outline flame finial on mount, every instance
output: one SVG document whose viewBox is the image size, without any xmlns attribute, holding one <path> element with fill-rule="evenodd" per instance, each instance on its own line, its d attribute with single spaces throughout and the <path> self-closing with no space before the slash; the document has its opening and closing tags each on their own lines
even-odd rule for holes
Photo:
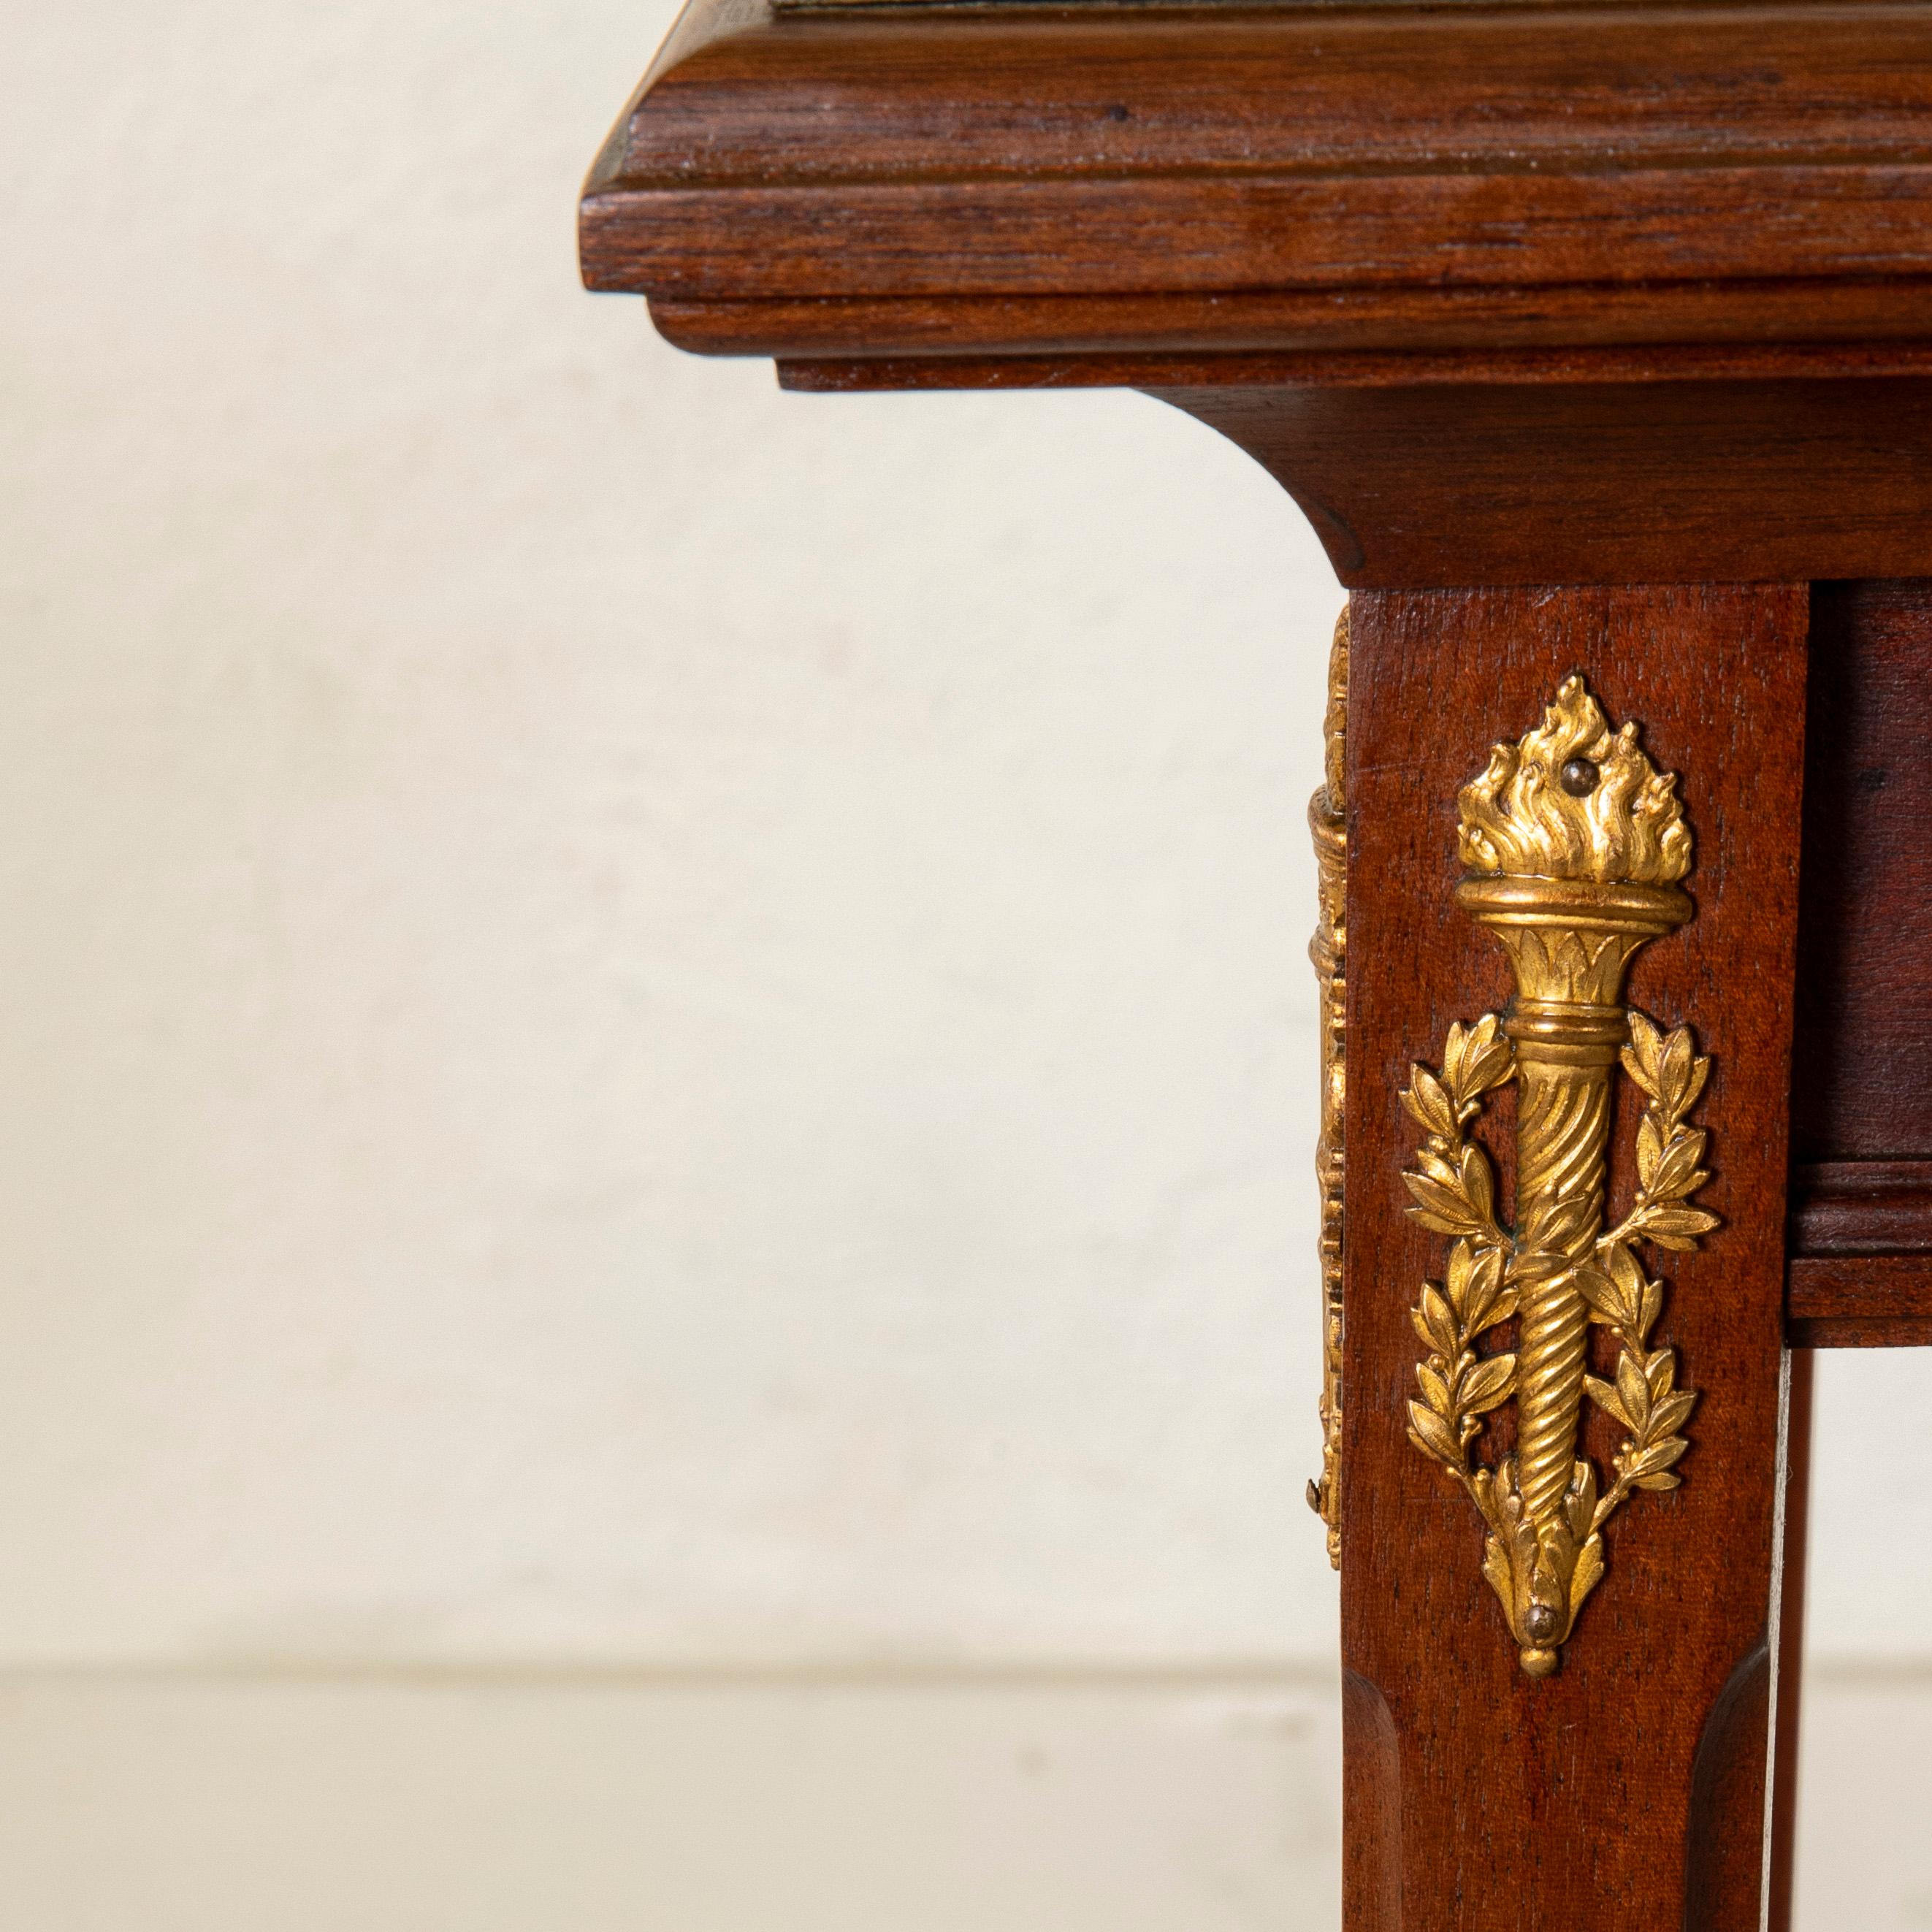
<svg viewBox="0 0 1932 1932">
<path fill-rule="evenodd" d="M 1538 727 L 1514 744 L 1497 743 L 1485 771 L 1460 792 L 1460 857 L 1472 872 L 1660 886 L 1678 883 L 1690 869 L 1693 843 L 1672 773 L 1658 773 L 1639 745 L 1634 723 L 1614 734 L 1580 674 L 1565 680 Z"/>
</svg>

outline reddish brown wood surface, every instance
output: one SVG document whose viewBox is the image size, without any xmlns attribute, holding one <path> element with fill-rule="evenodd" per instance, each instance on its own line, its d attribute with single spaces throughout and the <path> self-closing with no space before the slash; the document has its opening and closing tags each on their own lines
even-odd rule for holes
<svg viewBox="0 0 1932 1932">
<path fill-rule="evenodd" d="M 842 181 L 831 187 L 734 182 L 721 188 L 655 180 L 600 187 L 585 200 L 582 244 L 594 286 L 697 299 L 885 294 L 977 296 L 1050 293 L 1064 288 L 1077 266 L 1082 285 L 1096 293 L 1138 292 L 1147 284 L 1209 292 L 1242 285 L 1320 287 L 1441 280 L 1468 285 L 1863 274 L 1875 255 L 1902 276 L 1932 273 L 1932 166 L 1918 162 L 1850 168 L 1827 163 L 1624 171 L 1612 176 L 1511 172 L 1472 186 L 1461 170 L 1422 175 L 1228 172 L 1220 178 L 1172 176 Z M 1054 243 L 1072 233 L 1084 238 L 1077 264 L 1055 253 Z M 1159 260 L 1144 253 L 1150 230 L 1170 238 Z M 633 219 L 631 202 L 647 198 L 649 221 Z"/>
<path fill-rule="evenodd" d="M 1810 1165 L 1795 1170 L 1791 1185 L 1787 1334 L 1791 1346 L 1801 1348 L 1932 1346 L 1932 1162 L 1856 1161 Z M 1893 1070 L 1867 1069 L 1865 1077 L 1892 1082 L 1899 1077 Z"/>
<path fill-rule="evenodd" d="M 1932 1345 L 1932 776 L 1924 756 L 1925 692 L 1932 671 L 1932 583 L 1918 580 L 1820 585 L 1814 592 L 1792 1105 L 1794 1144 L 1799 1161 L 1792 1191 L 1789 1333 L 1793 1345 L 1814 1348 Z"/>
<path fill-rule="evenodd" d="M 1807 1348 L 1932 1346 L 1932 1253 L 1792 1260 L 1788 1293 L 1788 1331 L 1792 1346 Z"/>
<path fill-rule="evenodd" d="M 780 19 L 746 0 L 704 0 L 614 136 L 586 194 L 583 254 L 591 285 L 686 300 L 1466 287 L 1841 278 L 1866 283 L 1932 272 L 1932 18 L 1917 4 L 1544 8 L 909 12 Z M 1900 290 L 1885 306 L 1902 326 L 1909 307 Z M 1652 340 L 1639 302 L 1624 317 Z"/>
<path fill-rule="evenodd" d="M 1113 359 L 1138 353 L 1166 358 L 1210 352 L 1298 353 L 1274 377 L 1317 382 L 1395 379 L 1412 366 L 1426 380 L 1432 368 L 1406 359 L 1419 352 L 1436 358 L 1436 380 L 1468 380 L 1471 356 L 1540 350 L 1560 354 L 1574 376 L 1579 349 L 1670 350 L 1680 366 L 1698 349 L 1739 374 L 1774 373 L 1747 351 L 1789 344 L 1803 350 L 1802 372 L 1850 350 L 1868 368 L 1902 344 L 1922 370 L 1932 283 L 1904 279 L 1792 278 L 1625 284 L 1612 282 L 1470 287 L 1444 285 L 1080 295 L 694 299 L 661 295 L 651 301 L 652 320 L 670 340 L 698 352 L 785 357 L 805 362 L 794 387 L 908 387 L 896 360 L 946 357 L 954 381 L 986 387 L 1148 381 L 1145 370 L 1115 372 Z M 1640 380 L 1643 369 L 1633 356 L 1610 373 Z M 948 372 L 921 370 L 924 386 Z"/>
<path fill-rule="evenodd" d="M 1504 344 L 1482 347 L 1118 352 L 1097 350 L 989 354 L 965 350 L 895 356 L 806 357 L 781 348 L 781 386 L 799 392 L 852 393 L 887 390 L 1132 387 L 1150 389 L 1233 388 L 1268 391 L 1329 387 L 1376 390 L 1488 386 L 1569 388 L 1712 382 L 1826 381 L 1862 377 L 1924 377 L 1932 374 L 1932 343 L 1904 338 L 1858 343 L 1810 340 L 1606 344 L 1583 340 L 1564 346 Z M 679 304 L 652 303 L 653 320 L 680 316 Z M 843 305 L 796 304 L 794 313 Z"/>
<path fill-rule="evenodd" d="M 1670 589 L 1367 594 L 1354 603 L 1349 737 L 1350 917 L 1347 1400 L 1343 1467 L 1343 1647 L 1347 1670 L 1346 1922 L 1358 1932 L 1544 1932 L 1554 1925 L 1696 1926 L 1701 1932 L 1756 1932 L 1763 1878 L 1773 1602 L 1780 1588 L 1773 1516 L 1780 1449 L 1788 1060 L 1806 629 L 1802 588 Z M 1441 1270 L 1442 1243 L 1406 1218 L 1399 1174 L 1416 1138 L 1396 1098 L 1412 1059 L 1434 1058 L 1448 1022 L 1502 1004 L 1510 988 L 1502 951 L 1455 908 L 1454 796 L 1497 739 L 1528 728 L 1564 674 L 1584 669 L 1614 720 L 1641 720 L 1652 755 L 1678 771 L 1698 844 L 1693 923 L 1639 957 L 1630 996 L 1664 1021 L 1691 1022 L 1714 1068 L 1705 1104 L 1716 1178 L 1700 1197 L 1726 1220 L 1702 1253 L 1657 1257 L 1670 1291 L 1658 1341 L 1678 1348 L 1686 1379 L 1702 1390 L 1681 1490 L 1640 1500 L 1610 1530 L 1610 1571 L 1571 1638 L 1562 1674 L 1540 1684 L 1525 1678 L 1480 1568 L 1483 1534 L 1466 1498 L 1405 1440 L 1404 1411 L 1418 1350 L 1406 1311 L 1420 1280 Z M 1616 1446 L 1600 1417 L 1586 1440 L 1600 1460 Z M 1617 1184 L 1629 1186 L 1628 1107 Z"/>
<path fill-rule="evenodd" d="M 1865 1160 L 1802 1164 L 1793 1171 L 1791 1184 L 1790 1237 L 1793 1256 L 1810 1258 L 1932 1253 L 1932 1161 Z M 1803 998 L 1802 952 L 1800 998 Z"/>
<path fill-rule="evenodd" d="M 1932 674 L 1932 584 L 1919 581 L 1820 585 L 1816 598 L 1801 936 L 1801 998 L 1794 1069 L 1794 1112 L 1798 1159 L 1811 1161 L 1932 1157 L 1932 758 L 1927 758 L 1926 694 Z"/>
<path fill-rule="evenodd" d="M 1795 1858 L 1799 1806 L 1803 1670 L 1810 1492 L 1815 1356 L 1801 1349 L 1789 1356 L 1784 1533 L 1778 1636 L 1773 1765 L 1772 1846 L 1769 1878 L 1771 1898 L 1767 1932 L 1792 1932 Z"/>
<path fill-rule="evenodd" d="M 1491 382 L 1396 389 L 1190 386 L 1153 392 L 1227 434 L 1276 476 L 1311 519 L 1342 581 L 1354 587 L 1766 579 L 1892 572 L 1932 566 L 1932 382 L 1844 380 L 1546 386 Z"/>
<path fill-rule="evenodd" d="M 1300 380 L 1287 358 L 1246 356 L 788 363 L 785 378 L 797 388 L 1081 386 L 1091 380 L 1135 384 L 1216 428 L 1253 456 L 1294 496 L 1320 536 L 1340 579 L 1352 588 L 1832 578 L 1932 571 L 1932 375 L 1855 377 L 1852 357 L 1834 380 L 1800 377 L 1807 351 L 1795 346 L 1764 353 L 1784 374 L 1715 382 L 1703 374 L 1718 358 L 1701 352 L 1358 358 L 1346 380 Z"/>
</svg>

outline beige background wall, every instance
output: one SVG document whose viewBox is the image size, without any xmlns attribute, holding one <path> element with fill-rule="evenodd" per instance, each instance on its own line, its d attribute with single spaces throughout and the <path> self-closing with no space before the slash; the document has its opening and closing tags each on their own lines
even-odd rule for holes
<svg viewBox="0 0 1932 1932">
<path fill-rule="evenodd" d="M 577 291 L 571 220 L 576 181 L 670 16 L 665 5 L 82 0 L 0 12 L 0 1924 L 23 1928 L 1000 1928 L 1319 1927 L 1334 1916 L 1334 1586 L 1298 1490 L 1313 1461 L 1312 882 L 1300 814 L 1318 774 L 1322 655 L 1340 593 L 1299 516 L 1231 446 L 1135 396 L 786 399 L 760 365 L 698 364 L 657 344 L 638 307 Z M 1815 1887 L 1865 1885 L 1862 1926 L 1932 1925 L 1932 1862 L 1868 1794 L 1922 1809 L 1932 1782 L 1902 1712 L 1932 1710 L 1922 1358 L 1828 1362 L 1814 1629 L 1820 1651 Z"/>
</svg>

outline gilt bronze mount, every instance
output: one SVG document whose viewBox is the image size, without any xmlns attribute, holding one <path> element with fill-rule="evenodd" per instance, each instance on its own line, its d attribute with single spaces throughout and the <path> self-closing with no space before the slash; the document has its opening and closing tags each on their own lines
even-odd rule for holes
<svg viewBox="0 0 1932 1932">
<path fill-rule="evenodd" d="M 1343 1337 L 1343 1150 L 1346 1086 L 1346 832 L 1343 800 L 1348 652 L 1348 612 L 1345 606 L 1335 625 L 1328 672 L 1324 782 L 1310 801 L 1309 818 L 1317 866 L 1320 915 L 1309 951 L 1317 974 L 1319 1000 L 1321 1106 L 1316 1164 L 1321 1203 L 1320 1241 L 1323 1371 L 1320 1412 L 1323 1442 L 1321 1474 L 1307 1484 L 1308 1502 L 1324 1522 L 1330 1564 L 1340 1568 L 1340 1484 Z"/>
<path fill-rule="evenodd" d="M 1718 1222 L 1688 1199 L 1704 1183 L 1705 1130 L 1688 1122 L 1709 1072 L 1684 1026 L 1666 1033 L 1623 1003 L 1625 971 L 1638 950 L 1689 920 L 1692 840 L 1672 776 L 1654 769 L 1629 723 L 1614 734 L 1580 676 L 1565 680 L 1538 727 L 1515 744 L 1497 744 L 1486 770 L 1460 793 L 1460 906 L 1506 947 L 1517 988 L 1507 1012 L 1450 1028 L 1438 1071 L 1415 1065 L 1402 1100 L 1426 1137 L 1406 1180 L 1418 1221 L 1451 1239 L 1442 1281 L 1425 1282 L 1412 1316 L 1426 1352 L 1408 1408 L 1409 1439 L 1468 1493 L 1488 1528 L 1483 1564 L 1532 1677 L 1554 1673 L 1582 1606 L 1606 1571 L 1602 1527 L 1634 1491 L 1674 1489 L 1696 1392 L 1677 1387 L 1675 1350 L 1650 1346 L 1664 1292 L 1638 1258 L 1641 1246 L 1688 1250 Z M 1612 1088 L 1619 1063 L 1648 1098 L 1636 1144 L 1637 1188 L 1630 1211 L 1605 1232 Z M 1514 1226 L 1500 1221 L 1494 1169 L 1471 1132 L 1488 1093 L 1514 1080 L 1518 1085 Z M 1607 1489 L 1580 1446 L 1586 1397 L 1624 1430 Z M 1472 1459 L 1486 1413 L 1514 1401 L 1516 1446 L 1490 1467 Z M 1607 1328 L 1618 1346 L 1612 1377 L 1589 1372 L 1589 1326 Z M 1514 1346 L 1485 1353 L 1482 1339 L 1513 1322 Z"/>
</svg>

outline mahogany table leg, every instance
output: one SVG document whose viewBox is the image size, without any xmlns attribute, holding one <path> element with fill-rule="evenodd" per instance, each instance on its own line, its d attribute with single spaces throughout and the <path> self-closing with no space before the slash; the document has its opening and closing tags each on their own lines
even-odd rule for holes
<svg viewBox="0 0 1932 1932">
<path fill-rule="evenodd" d="M 1346 1735 L 1346 1923 L 1350 1932 L 1541 1932 L 1568 1925 L 1758 1932 L 1769 1893 L 1769 1783 L 1785 1474 L 1784 1203 L 1808 599 L 1802 586 L 1690 586 L 1358 592 L 1352 606 L 1348 706 L 1344 1420 L 1340 1480 Z M 1606 1569 L 1567 1628 L 1546 1606 L 1548 1576 L 1524 1569 L 1514 1623 L 1484 1576 L 1486 1526 L 1441 1460 L 1410 1439 L 1425 1345 L 1412 1317 L 1424 1281 L 1443 1282 L 1450 1238 L 1411 1216 L 1403 1179 L 1425 1137 L 1400 1098 L 1417 1061 L 1438 1066 L 1450 1025 L 1504 1012 L 1516 1066 L 1469 1130 L 1499 1168 L 1498 1220 L 1529 1210 L 1510 1198 L 1520 1136 L 1525 1171 L 1564 1161 L 1589 1184 L 1579 1125 L 1612 1086 L 1607 1212 L 1614 1220 L 1635 1186 L 1642 1094 L 1588 1042 L 1604 1006 L 1522 1000 L 1503 947 L 1456 903 L 1458 794 L 1502 743 L 1528 733 L 1573 673 L 1663 770 L 1674 772 L 1694 848 L 1689 922 L 1637 952 L 1624 997 L 1668 1032 L 1688 1025 L 1711 1071 L 1685 1116 L 1710 1133 L 1695 1202 L 1722 1219 L 1690 1252 L 1641 1243 L 1642 1278 L 1664 1284 L 1649 1358 L 1657 1400 L 1695 1388 L 1677 1486 L 1634 1493 L 1602 1529 Z M 1558 1256 L 1525 1268 L 1522 1318 L 1494 1328 L 1481 1348 L 1561 1358 L 1578 1331 L 1547 1269 L 1592 1249 L 1600 1224 L 1581 1208 L 1514 1246 Z M 1522 1392 L 1484 1414 L 1472 1468 L 1517 1453 L 1528 1498 L 1549 1414 L 1520 1422 Z M 1586 1402 L 1575 1449 L 1605 1480 L 1642 1432 Z M 1583 1346 L 1614 1400 L 1620 1345 L 1594 1324 Z M 1586 760 L 1562 778 L 1586 794 L 1600 775 Z M 1550 1064 L 1598 1067 L 1552 1088 Z"/>
<path fill-rule="evenodd" d="M 1770 1909 L 1767 1932 L 1790 1932 L 1799 1790 L 1798 1770 L 1813 1410 L 1814 1352 L 1796 1349 L 1790 1356 L 1786 1469 L 1775 1727 Z"/>
</svg>

